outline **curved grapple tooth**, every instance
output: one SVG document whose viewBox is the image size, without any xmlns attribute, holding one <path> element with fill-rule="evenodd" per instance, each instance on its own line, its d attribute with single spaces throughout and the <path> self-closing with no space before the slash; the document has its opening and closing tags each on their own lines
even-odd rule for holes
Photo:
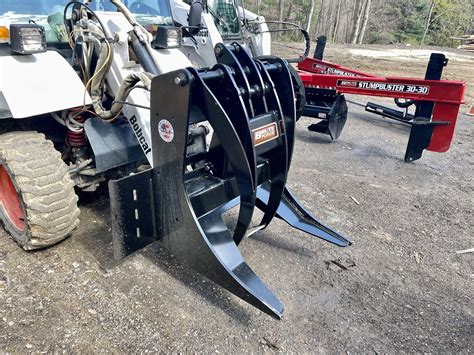
<svg viewBox="0 0 474 355">
<path fill-rule="evenodd" d="M 339 246 L 344 247 L 351 245 L 351 241 L 338 232 L 322 223 L 307 210 L 302 205 L 286 187 L 283 196 L 277 211 L 276 216 L 295 228 Z M 267 185 L 261 185 L 257 190 L 257 206 L 261 209 L 265 209 L 270 193 Z"/>
<path fill-rule="evenodd" d="M 183 255 L 182 259 L 189 264 L 192 268 L 237 296 L 266 313 L 278 319 L 281 318 L 283 311 L 283 305 L 246 263 L 221 217 L 220 213 L 212 213 L 199 218 L 199 223 L 202 229 L 198 235 L 193 236 L 195 247 L 199 250 L 200 260 L 186 260 L 188 254 Z"/>
</svg>

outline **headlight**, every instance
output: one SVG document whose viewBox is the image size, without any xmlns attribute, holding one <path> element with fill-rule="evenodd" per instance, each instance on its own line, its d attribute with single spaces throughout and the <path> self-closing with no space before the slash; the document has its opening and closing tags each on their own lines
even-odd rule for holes
<svg viewBox="0 0 474 355">
<path fill-rule="evenodd" d="M 182 46 L 182 33 L 180 28 L 169 26 L 159 26 L 154 40 L 152 43 L 153 48 L 176 48 Z"/>
<path fill-rule="evenodd" d="M 8 28 L 4 26 L 0 26 L 0 43 L 9 43 L 10 39 L 10 35 L 9 30 Z"/>
<path fill-rule="evenodd" d="M 46 40 L 45 31 L 44 27 L 39 25 L 33 24 L 10 24 L 10 40 L 11 50 L 16 53 L 21 54 L 31 54 L 45 52 L 47 48 L 46 44 Z"/>
</svg>

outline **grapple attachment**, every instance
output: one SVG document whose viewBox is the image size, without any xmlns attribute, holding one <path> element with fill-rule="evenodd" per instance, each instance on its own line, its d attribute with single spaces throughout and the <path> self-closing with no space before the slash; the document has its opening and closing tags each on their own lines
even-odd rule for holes
<svg viewBox="0 0 474 355">
<path fill-rule="evenodd" d="M 119 180 L 109 183 L 112 208 L 115 257 L 123 257 L 158 239 L 174 255 L 193 269 L 259 309 L 279 319 L 283 311 L 283 305 L 246 263 L 237 246 L 245 238 L 266 227 L 275 215 L 296 228 L 340 246 L 346 246 L 351 243 L 340 234 L 325 226 L 304 209 L 285 186 L 293 148 L 296 115 L 293 89 L 287 62 L 271 56 L 254 61 L 238 43 L 227 46 L 220 44 L 215 49 L 218 64 L 209 70 L 184 69 L 155 77 L 152 82 L 150 119 L 152 136 L 153 168 Z M 207 132 L 200 126 L 202 121 L 212 126 L 213 134 L 209 146 L 195 144 L 196 131 Z M 222 218 L 223 212 L 240 204 L 236 228 L 231 232 Z M 252 218 L 255 206 L 264 213 L 256 226 L 252 226 Z"/>
</svg>

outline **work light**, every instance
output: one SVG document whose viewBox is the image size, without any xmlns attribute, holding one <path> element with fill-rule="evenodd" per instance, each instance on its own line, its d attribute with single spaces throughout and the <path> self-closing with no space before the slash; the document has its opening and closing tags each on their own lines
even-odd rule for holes
<svg viewBox="0 0 474 355">
<path fill-rule="evenodd" d="M 39 25 L 33 24 L 10 24 L 10 41 L 11 51 L 15 53 L 22 54 L 31 54 L 45 52 L 47 48 L 46 41 L 45 31 L 44 27 Z"/>
<path fill-rule="evenodd" d="M 152 43 L 153 48 L 157 48 L 161 49 L 168 48 L 176 48 L 182 46 L 182 33 L 180 28 L 171 26 L 159 26 L 154 40 Z"/>
</svg>

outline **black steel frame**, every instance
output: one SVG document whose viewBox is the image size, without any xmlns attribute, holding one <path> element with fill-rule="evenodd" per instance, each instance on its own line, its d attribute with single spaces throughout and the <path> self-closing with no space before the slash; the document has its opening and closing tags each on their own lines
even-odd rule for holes
<svg viewBox="0 0 474 355">
<path fill-rule="evenodd" d="M 294 147 L 296 117 L 294 93 L 288 63 L 272 56 L 253 60 L 239 44 L 228 45 L 218 44 L 215 49 L 218 65 L 208 70 L 185 69 L 157 76 L 152 81 L 150 118 L 154 161 L 152 169 L 109 183 L 113 225 L 114 251 L 117 258 L 124 257 L 158 239 L 174 255 L 193 269 L 269 315 L 280 319 L 283 312 L 283 305 L 246 263 L 237 246 L 243 239 L 268 226 L 273 217 L 281 218 L 294 227 L 339 246 L 346 246 L 351 243 L 344 236 L 322 223 L 301 205 L 285 185 Z M 191 154 L 188 150 L 190 129 L 204 119 L 215 129 L 209 150 Z M 222 214 L 229 209 L 240 204 L 237 224 L 232 234 L 222 219 Z M 159 121 L 166 119 L 173 127 L 174 137 L 169 143 L 161 138 Z M 251 227 L 255 206 L 263 211 L 263 217 L 255 227 Z M 266 127 L 271 127 L 269 139 L 259 141 L 258 134 Z"/>
</svg>

